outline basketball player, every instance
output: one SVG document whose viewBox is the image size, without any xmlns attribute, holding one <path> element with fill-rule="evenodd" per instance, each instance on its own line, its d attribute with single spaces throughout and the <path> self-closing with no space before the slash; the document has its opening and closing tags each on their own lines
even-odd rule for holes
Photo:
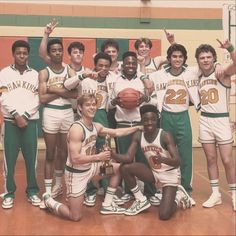
<svg viewBox="0 0 236 236">
<path fill-rule="evenodd" d="M 67 191 L 68 205 L 65 205 L 56 201 L 46 192 L 43 196 L 44 202 L 49 209 L 52 209 L 55 214 L 72 221 L 79 221 L 82 217 L 82 210 L 84 198 L 84 194 L 86 190 L 87 184 L 91 179 L 95 178 L 100 179 L 99 172 L 103 161 L 109 160 L 111 155 L 110 150 L 105 150 L 97 154 L 95 145 L 97 136 L 103 136 L 110 135 L 111 137 L 131 134 L 132 133 L 140 129 L 140 126 L 126 128 L 124 129 L 112 129 L 106 128 L 100 124 L 93 121 L 97 108 L 97 100 L 94 94 L 83 94 L 78 101 L 78 108 L 81 113 L 81 119 L 74 123 L 69 130 L 67 137 L 68 150 L 69 154 L 67 159 L 65 175 L 66 179 Z M 114 204 L 112 200 L 120 180 L 119 165 L 118 163 L 113 163 L 114 174 L 110 177 L 109 186 L 108 186 L 104 201 L 102 204 L 101 214 L 124 214 L 125 209 Z"/>
<path fill-rule="evenodd" d="M 236 74 L 236 51 L 231 43 L 227 40 L 223 42 L 218 40 L 221 48 L 226 49 L 229 53 L 232 60 L 229 64 L 224 66 L 224 74 L 220 78 L 216 79 L 214 71 L 214 64 L 217 60 L 217 56 L 215 50 L 211 45 L 205 44 L 200 45 L 196 50 L 195 56 L 202 72 L 202 76 L 200 76 L 199 91 L 201 99 L 201 110 L 199 134 L 199 142 L 201 143 L 205 153 L 207 161 L 208 176 L 209 176 L 212 193 L 209 199 L 203 203 L 203 207 L 209 208 L 222 203 L 221 195 L 219 191 L 219 171 L 217 161 L 217 149 L 216 145 L 218 145 L 219 151 L 224 167 L 229 188 L 232 194 L 232 198 L 233 210 L 236 211 L 236 180 L 235 165 L 232 156 L 232 145 L 233 141 L 232 132 L 229 119 L 229 99 L 231 83 L 230 77 Z"/>
<path fill-rule="evenodd" d="M 140 124 L 141 119 L 139 111 L 139 106 L 144 102 L 149 102 L 149 97 L 146 96 L 144 86 L 142 81 L 140 78 L 144 75 L 140 72 L 137 72 L 137 56 L 135 52 L 128 51 L 123 54 L 123 60 L 122 71 L 121 75 L 117 78 L 117 82 L 114 85 L 111 103 L 111 107 L 116 107 L 115 119 L 116 119 L 118 128 L 125 127 L 131 127 Z M 117 97 L 118 93 L 126 88 L 132 88 L 141 92 L 143 95 L 139 102 L 139 104 L 136 108 L 129 110 L 122 108 L 122 105 Z M 118 146 L 118 150 L 120 154 L 126 153 L 130 144 L 131 140 L 131 134 L 130 136 L 122 137 L 117 139 Z M 136 161 L 140 162 L 144 162 L 147 164 L 145 159 L 140 149 L 136 154 Z M 149 188 L 148 194 L 154 195 L 156 191 L 155 187 L 145 183 L 145 188 Z M 126 188 L 126 192 L 121 199 L 128 202 L 131 198 L 131 196 Z"/>
<path fill-rule="evenodd" d="M 135 215 L 147 209 L 151 206 L 147 199 L 140 190 L 136 182 L 136 178 L 140 179 L 145 182 L 156 183 L 162 186 L 162 199 L 159 208 L 159 216 L 161 220 L 168 220 L 173 215 L 177 208 L 177 206 L 181 206 L 185 209 L 191 207 L 191 202 L 189 196 L 182 186 L 179 186 L 180 178 L 180 174 L 179 170 L 180 160 L 178 152 L 174 141 L 171 135 L 163 130 L 157 127 L 158 120 L 159 118 L 156 106 L 148 104 L 140 107 L 141 120 L 144 127 L 144 131 L 136 131 L 133 136 L 130 146 L 126 154 L 120 155 L 112 152 L 112 158 L 121 163 L 121 174 L 135 198 L 135 200 L 131 206 L 125 211 L 124 215 Z M 149 164 L 149 166 L 142 163 L 138 163 L 133 160 L 138 147 L 140 146 Z"/>
<path fill-rule="evenodd" d="M 187 57 L 187 52 L 184 46 L 180 44 L 172 44 L 167 51 L 167 57 L 169 64 L 166 68 L 148 75 L 149 77 L 154 83 L 155 90 L 157 99 L 158 109 L 161 113 L 161 128 L 171 133 L 178 148 L 181 160 L 180 171 L 181 169 L 181 184 L 190 195 L 192 191 L 192 134 L 190 120 L 188 112 L 190 101 L 194 104 L 195 107 L 198 111 L 200 102 L 198 94 L 198 87 L 197 89 L 198 81 L 197 74 L 195 70 L 191 68 L 191 71 L 185 64 Z M 196 204 L 192 198 L 192 205 Z"/>
<path fill-rule="evenodd" d="M 65 79 L 72 76 L 76 76 L 75 71 L 69 67 L 62 64 L 63 52 L 63 47 L 62 42 L 58 39 L 53 39 L 48 42 L 47 49 L 48 55 L 50 58 L 50 65 L 44 69 L 39 72 L 39 94 L 40 102 L 44 104 L 43 117 L 43 121 L 42 125 L 46 147 L 45 174 L 45 186 L 46 192 L 51 193 L 53 173 L 53 164 L 57 142 L 60 146 L 60 151 L 61 163 L 65 163 L 67 155 L 66 136 L 68 130 L 70 126 L 74 121 L 73 111 L 71 105 L 70 98 L 77 98 L 77 91 L 68 91 L 63 85 Z"/>
<path fill-rule="evenodd" d="M 21 40 L 16 40 L 12 46 L 12 53 L 14 60 L 14 64 L 2 69 L 0 73 L 0 85 L 2 94 L 0 98 L 1 108 L 4 118 L 4 133 L 3 137 L 4 155 L 5 189 L 4 199 L 2 205 L 5 210 L 13 207 L 15 195 L 16 187 L 14 179 L 14 174 L 17 157 L 19 153 L 19 150 L 21 150 L 25 161 L 27 181 L 26 193 L 28 200 L 32 205 L 37 206 L 39 205 L 41 201 L 37 195 L 39 191 L 36 177 L 37 149 L 37 121 L 39 118 L 39 114 L 38 110 L 40 106 L 38 92 L 38 72 L 28 66 L 28 62 L 30 49 L 28 42 Z"/>
</svg>

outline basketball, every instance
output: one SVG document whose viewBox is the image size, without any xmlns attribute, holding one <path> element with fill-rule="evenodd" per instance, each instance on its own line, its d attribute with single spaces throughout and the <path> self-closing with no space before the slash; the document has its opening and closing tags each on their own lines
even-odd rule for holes
<svg viewBox="0 0 236 236">
<path fill-rule="evenodd" d="M 132 88 L 126 88 L 118 93 L 118 97 L 120 101 L 121 107 L 127 109 L 133 109 L 138 106 L 140 97 L 142 96 L 142 94 L 141 92 L 136 90 Z"/>
</svg>

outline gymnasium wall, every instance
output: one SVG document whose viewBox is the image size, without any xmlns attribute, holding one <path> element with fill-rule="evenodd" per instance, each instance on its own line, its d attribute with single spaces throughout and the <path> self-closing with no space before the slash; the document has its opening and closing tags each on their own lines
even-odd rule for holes
<svg viewBox="0 0 236 236">
<path fill-rule="evenodd" d="M 11 51 L 11 45 L 13 41 L 23 38 L 27 40 L 31 46 L 30 59 L 30 65 L 38 70 L 42 69 L 45 65 L 38 56 L 38 47 L 46 24 L 54 18 L 58 20 L 59 24 L 51 36 L 61 38 L 66 49 L 68 44 L 72 41 L 78 40 L 84 43 L 86 47 L 84 62 L 85 66 L 93 67 L 92 55 L 99 50 L 102 40 L 108 38 L 113 38 L 119 41 L 121 54 L 125 51 L 129 50 L 133 50 L 133 42 L 140 37 L 148 37 L 154 41 L 154 45 L 152 51 L 152 56 L 162 55 L 166 55 L 166 50 L 169 45 L 165 38 L 163 27 L 175 34 L 176 41 L 186 46 L 188 53 L 188 65 L 195 65 L 194 51 L 196 47 L 203 43 L 208 43 L 215 47 L 217 51 L 219 61 L 224 60 L 224 54 L 218 48 L 218 44 L 216 38 L 223 39 L 224 36 L 222 19 L 223 15 L 221 1 L 217 1 L 218 7 L 211 1 L 199 1 L 203 4 L 197 5 L 195 0 L 192 8 L 190 4 L 179 4 L 174 0 L 175 4 L 165 5 L 163 0 L 161 5 L 157 5 L 157 1 L 150 1 L 150 3 L 144 4 L 137 0 L 132 1 L 76 1 L 67 1 L 65 6 L 62 2 L 50 4 L 37 1 L 6 2 L 0 1 L 0 69 L 12 62 Z M 194 146 L 198 146 L 197 138 L 198 132 L 198 115 L 191 107 L 190 112 L 193 130 L 193 142 Z M 231 110 L 232 118 L 235 114 L 235 106 L 231 106 Z M 65 62 L 69 61 L 65 49 L 64 58 Z"/>
</svg>

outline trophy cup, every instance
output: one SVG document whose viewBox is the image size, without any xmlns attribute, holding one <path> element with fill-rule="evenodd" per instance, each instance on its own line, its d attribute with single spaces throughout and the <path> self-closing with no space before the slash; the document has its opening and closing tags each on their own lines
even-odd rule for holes
<svg viewBox="0 0 236 236">
<path fill-rule="evenodd" d="M 106 160 L 108 161 L 103 161 L 101 166 L 100 167 L 100 175 L 103 176 L 110 176 L 114 173 L 113 169 L 113 165 L 111 164 L 111 160 Z M 104 151 L 111 150 L 110 143 L 110 136 L 108 135 L 106 135 L 105 140 L 105 144 L 103 146 L 102 151 Z"/>
</svg>

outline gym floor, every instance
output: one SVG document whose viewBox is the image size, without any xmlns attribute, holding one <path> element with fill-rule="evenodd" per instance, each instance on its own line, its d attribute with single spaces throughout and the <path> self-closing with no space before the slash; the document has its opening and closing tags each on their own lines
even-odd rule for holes
<svg viewBox="0 0 236 236">
<path fill-rule="evenodd" d="M 13 208 L 8 210 L 0 209 L 0 235 L 236 235 L 236 213 L 232 209 L 231 196 L 229 192 L 222 163 L 219 157 L 220 175 L 220 188 L 223 204 L 207 210 L 200 205 L 209 197 L 211 192 L 206 169 L 206 161 L 202 148 L 193 148 L 194 173 L 193 174 L 193 189 L 194 187 L 193 197 L 196 202 L 196 206 L 190 209 L 184 211 L 179 209 L 173 217 L 167 221 L 161 221 L 158 217 L 158 207 L 154 206 L 136 216 L 112 215 L 103 216 L 99 212 L 102 200 L 102 196 L 98 196 L 95 207 L 88 207 L 84 206 L 83 219 L 79 222 L 72 222 L 59 218 L 47 211 L 41 210 L 37 207 L 32 206 L 27 200 L 25 193 L 26 180 L 24 163 L 21 153 L 19 156 L 15 173 L 15 178 L 17 186 L 16 196 Z M 43 181 L 43 174 L 44 150 L 39 150 L 38 161 L 38 180 L 41 190 L 40 194 L 44 192 Z M 1 172 L 0 179 L 0 193 L 4 191 L 4 184 L 3 175 Z M 65 193 L 56 199 L 65 203 Z M 0 154 L 0 165 L 3 165 L 2 151 Z M 234 147 L 233 153 L 234 161 L 236 156 L 236 147 Z M 130 202 L 124 206 L 127 207 L 132 203 Z"/>
</svg>

